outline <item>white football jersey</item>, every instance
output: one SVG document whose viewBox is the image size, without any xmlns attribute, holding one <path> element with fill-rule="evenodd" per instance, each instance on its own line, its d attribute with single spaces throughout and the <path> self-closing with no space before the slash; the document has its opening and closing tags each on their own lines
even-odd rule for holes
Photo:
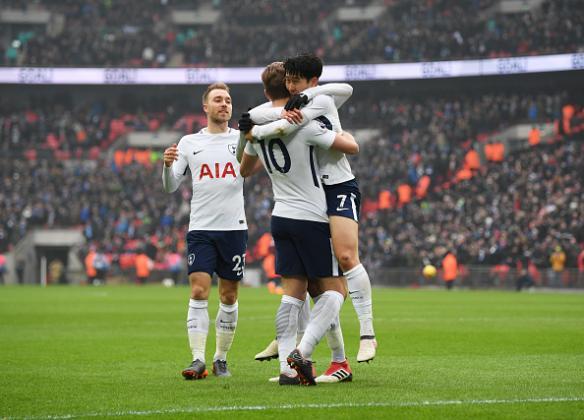
<svg viewBox="0 0 584 420">
<path fill-rule="evenodd" d="M 229 128 L 227 132 L 218 134 L 209 134 L 205 128 L 197 133 L 182 137 L 178 144 L 178 160 L 169 168 L 163 167 L 163 185 L 166 192 L 174 192 L 189 170 L 191 171 L 193 195 L 191 201 L 191 209 L 189 231 L 196 230 L 246 230 L 247 226 L 244 209 L 243 182 L 235 155 L 237 144 L 239 140 L 239 131 Z"/>
<path fill-rule="evenodd" d="M 341 152 L 331 149 L 327 150 L 319 148 L 317 151 L 317 159 L 319 163 L 321 180 L 326 185 L 335 185 L 355 178 L 352 173 L 350 165 L 345 154 Z M 304 126 L 314 119 L 319 118 L 327 124 L 329 128 L 336 132 L 341 132 L 342 130 L 337 108 L 332 97 L 322 94 L 317 95 L 301 110 L 303 115 L 303 121 L 300 127 Z M 284 120 L 279 120 L 263 126 L 255 126 L 252 131 L 253 136 L 260 139 L 267 139 L 277 135 L 284 136 L 293 132 L 298 129 L 298 125 L 291 124 Z M 266 108 L 262 107 L 253 112 L 249 111 L 254 122 L 260 123 L 268 119 L 276 117 L 279 118 L 279 114 Z"/>
<path fill-rule="evenodd" d="M 335 133 L 329 130 L 320 122 L 314 121 L 284 138 L 273 138 L 265 140 L 260 140 L 246 145 L 245 151 L 248 155 L 259 156 L 271 180 L 275 203 L 272 215 L 291 219 L 315 221 L 328 223 L 327 206 L 323 188 L 319 178 L 319 170 L 315 152 L 317 148 L 329 148 L 335 140 Z"/>
</svg>

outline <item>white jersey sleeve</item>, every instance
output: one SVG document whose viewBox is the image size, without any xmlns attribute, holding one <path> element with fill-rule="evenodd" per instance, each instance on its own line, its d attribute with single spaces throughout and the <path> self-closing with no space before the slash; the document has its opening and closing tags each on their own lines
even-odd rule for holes
<svg viewBox="0 0 584 420">
<path fill-rule="evenodd" d="M 186 173 L 188 169 L 188 161 L 184 152 L 184 142 L 182 145 L 180 141 L 177 147 L 178 151 L 178 161 L 174 161 L 170 168 L 163 164 L 163 170 L 162 179 L 164 192 L 171 193 L 177 190 L 180 184 L 186 176 Z"/>
<path fill-rule="evenodd" d="M 255 125 L 250 133 L 254 138 L 259 139 L 283 138 L 298 130 L 301 125 L 291 124 L 284 119 L 281 119 L 281 113 L 284 107 L 266 108 L 259 106 L 250 111 L 250 115 L 255 123 L 260 125 Z M 256 115 L 257 121 L 252 115 L 252 111 Z"/>
<path fill-rule="evenodd" d="M 328 129 L 325 124 L 319 121 L 311 121 L 307 126 L 303 128 L 297 133 L 307 139 L 306 141 L 308 144 L 316 146 L 326 150 L 330 149 L 336 137 L 336 133 Z"/>
<path fill-rule="evenodd" d="M 303 121 L 305 120 L 310 121 L 320 117 L 325 117 L 330 123 L 334 131 L 338 132 L 342 131 L 337 109 L 333 100 L 330 96 L 324 95 L 319 95 L 312 100 L 306 107 L 302 109 Z"/>
<path fill-rule="evenodd" d="M 249 111 L 250 117 L 255 124 L 263 125 L 279 119 L 281 118 L 281 107 L 275 108 L 271 106 L 271 102 L 267 102 L 256 107 Z"/>
<path fill-rule="evenodd" d="M 321 85 L 306 89 L 302 93 L 306 95 L 309 101 L 315 97 L 319 95 L 327 95 L 333 97 L 335 105 L 337 109 L 341 107 L 352 95 L 353 91 L 353 87 L 351 85 L 344 83 L 330 83 Z"/>
<path fill-rule="evenodd" d="M 279 119 L 268 124 L 260 126 L 254 126 L 251 133 L 254 138 L 261 139 L 282 138 L 288 136 L 307 124 L 312 120 L 318 117 L 325 116 L 331 121 L 333 131 L 341 132 L 340 120 L 333 99 L 329 96 L 323 95 L 319 95 L 304 108 L 302 110 L 303 119 L 301 124 L 292 124 L 284 119 Z"/>
</svg>

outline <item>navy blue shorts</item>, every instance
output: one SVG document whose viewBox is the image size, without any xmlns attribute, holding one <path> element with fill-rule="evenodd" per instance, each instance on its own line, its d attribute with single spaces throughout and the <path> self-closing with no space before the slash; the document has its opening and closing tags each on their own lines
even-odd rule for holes
<svg viewBox="0 0 584 420">
<path fill-rule="evenodd" d="M 323 277 L 340 276 L 338 263 L 332 250 L 329 223 L 309 221 L 272 216 L 271 223 L 271 228 L 276 250 L 276 272 L 281 276 L 302 276 L 312 279 Z"/>
<path fill-rule="evenodd" d="M 198 230 L 196 231 L 189 231 L 186 238 L 187 244 L 187 255 L 188 273 L 199 272 L 205 272 L 211 275 L 215 272 L 220 278 L 238 281 L 242 279 L 245 265 L 245 257 L 247 242 L 247 230 L 223 231 L 206 231 Z"/>
<path fill-rule="evenodd" d="M 327 214 L 330 216 L 340 216 L 349 218 L 358 222 L 360 214 L 361 195 L 357 181 L 354 179 L 339 184 L 331 185 L 325 185 L 324 189 L 327 202 Z"/>
</svg>

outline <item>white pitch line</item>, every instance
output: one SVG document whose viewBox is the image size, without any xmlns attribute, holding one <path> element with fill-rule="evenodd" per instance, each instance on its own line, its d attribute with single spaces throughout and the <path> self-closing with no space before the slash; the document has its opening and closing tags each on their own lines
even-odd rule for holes
<svg viewBox="0 0 584 420">
<path fill-rule="evenodd" d="M 220 412 L 251 411 L 259 411 L 289 409 L 302 409 L 306 408 L 319 409 L 346 408 L 365 408 L 386 407 L 390 408 L 409 407 L 429 407 L 433 406 L 472 405 L 512 404 L 525 403 L 551 403 L 574 402 L 584 402 L 584 397 L 545 397 L 541 398 L 509 399 L 466 400 L 438 400 L 434 401 L 386 402 L 355 403 L 305 404 L 267 405 L 243 406 L 192 407 L 137 411 L 101 412 L 57 415 L 12 417 L 5 417 L 0 415 L 0 418 L 8 420 L 59 420 L 90 417 L 111 417 L 161 415 Z"/>
</svg>

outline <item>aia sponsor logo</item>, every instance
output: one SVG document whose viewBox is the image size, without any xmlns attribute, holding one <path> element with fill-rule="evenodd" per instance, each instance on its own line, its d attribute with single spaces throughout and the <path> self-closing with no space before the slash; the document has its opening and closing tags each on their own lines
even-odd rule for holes
<svg viewBox="0 0 584 420">
<path fill-rule="evenodd" d="M 217 162 L 210 165 L 206 163 L 201 164 L 201 170 L 200 168 L 199 181 L 206 177 L 211 179 L 224 178 L 230 177 L 237 178 L 236 172 L 232 163 L 228 162 L 224 165 Z"/>
</svg>

